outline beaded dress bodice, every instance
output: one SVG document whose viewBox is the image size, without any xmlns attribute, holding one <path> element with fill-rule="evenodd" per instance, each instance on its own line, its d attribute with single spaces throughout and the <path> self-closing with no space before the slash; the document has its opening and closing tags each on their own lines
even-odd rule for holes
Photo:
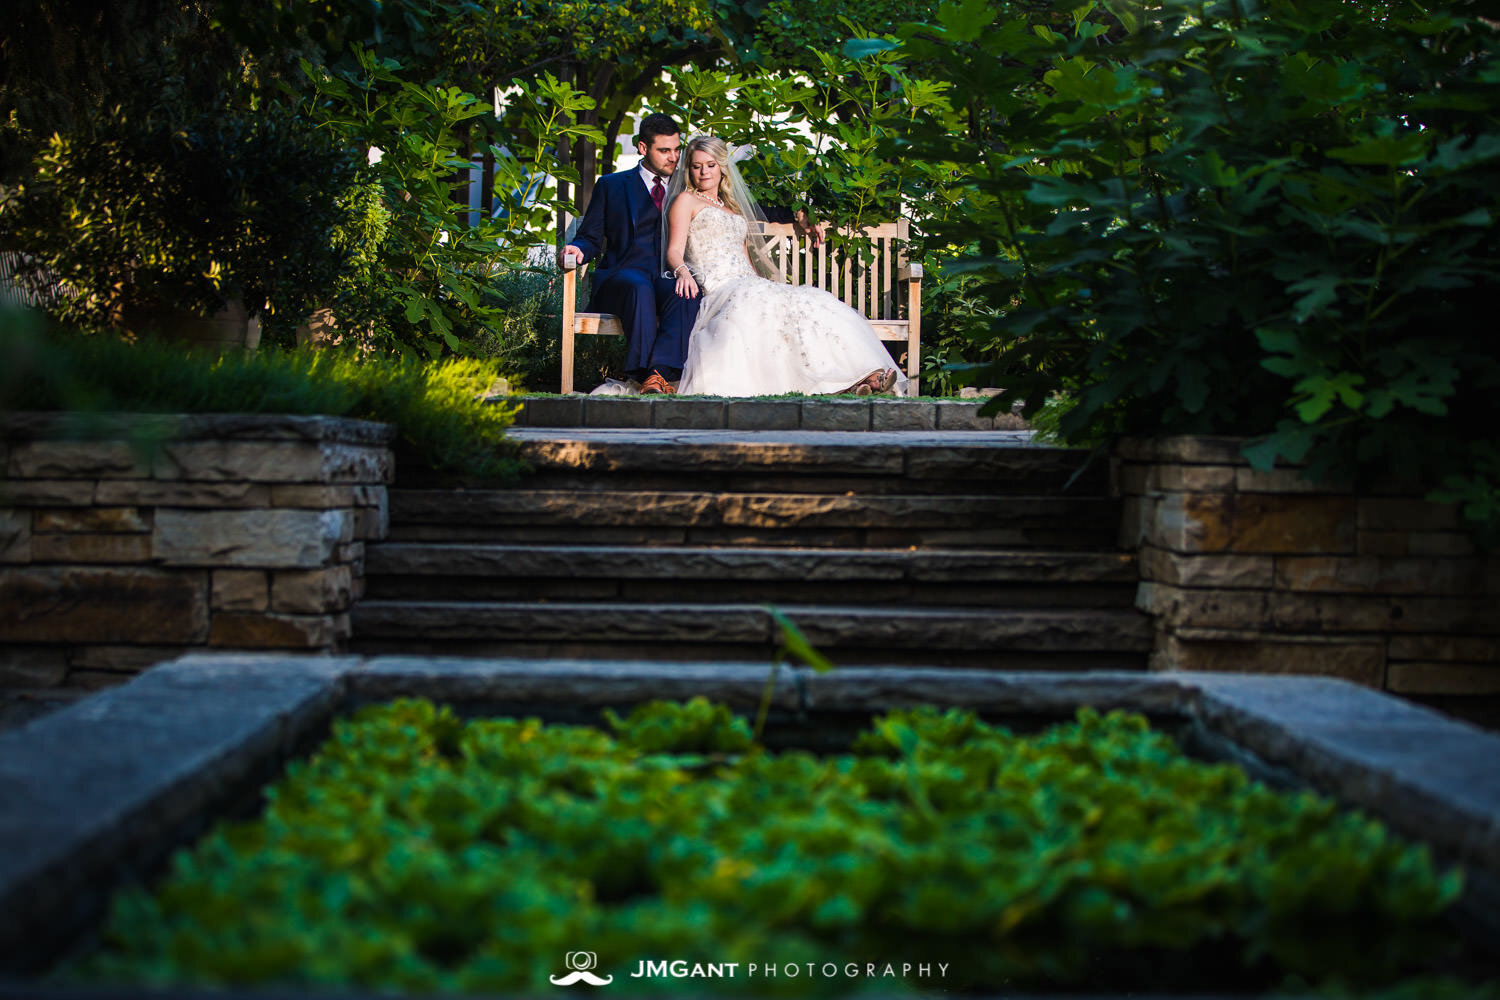
<svg viewBox="0 0 1500 1000">
<path fill-rule="evenodd" d="M 745 242 L 748 226 L 744 217 L 718 208 L 708 207 L 698 212 L 689 225 L 684 257 L 705 294 L 733 279 L 756 276 L 745 252 Z"/>
</svg>

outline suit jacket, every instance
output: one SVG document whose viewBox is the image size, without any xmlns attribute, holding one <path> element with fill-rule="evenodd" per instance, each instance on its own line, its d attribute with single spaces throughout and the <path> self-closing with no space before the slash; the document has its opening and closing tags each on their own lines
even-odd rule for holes
<svg viewBox="0 0 1500 1000">
<path fill-rule="evenodd" d="M 586 262 L 598 259 L 594 274 L 594 288 L 604 284 L 612 273 L 621 270 L 637 270 L 653 276 L 660 270 L 660 213 L 640 177 L 636 166 L 599 177 L 572 244 L 582 251 Z"/>
</svg>

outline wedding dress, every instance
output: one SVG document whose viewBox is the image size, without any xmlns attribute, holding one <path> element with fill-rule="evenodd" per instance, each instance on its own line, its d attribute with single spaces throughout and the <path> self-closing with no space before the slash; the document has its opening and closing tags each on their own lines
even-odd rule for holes
<svg viewBox="0 0 1500 1000">
<path fill-rule="evenodd" d="M 824 394 L 844 392 L 872 374 L 897 367 L 867 320 L 832 294 L 815 287 L 784 284 L 761 277 L 753 270 L 744 248 L 748 225 L 743 216 L 715 208 L 704 208 L 690 220 L 684 256 L 704 295 L 691 335 L 678 393 L 743 396 L 789 393 Z M 904 396 L 910 381 L 902 374 L 890 391 Z"/>
</svg>

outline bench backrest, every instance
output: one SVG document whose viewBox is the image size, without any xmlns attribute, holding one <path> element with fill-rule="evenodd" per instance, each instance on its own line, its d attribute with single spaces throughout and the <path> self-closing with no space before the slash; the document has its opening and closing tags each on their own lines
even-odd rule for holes
<svg viewBox="0 0 1500 1000">
<path fill-rule="evenodd" d="M 909 221 L 901 220 L 864 228 L 861 233 L 875 256 L 867 261 L 862 255 L 832 251 L 826 242 L 814 247 L 808 238 L 797 236 L 791 223 L 759 223 L 762 234 L 774 238 L 770 250 L 773 263 L 777 265 L 780 279 L 794 284 L 815 286 L 833 294 L 871 320 L 902 320 L 908 297 L 902 287 L 907 260 L 905 247 L 909 237 Z"/>
</svg>

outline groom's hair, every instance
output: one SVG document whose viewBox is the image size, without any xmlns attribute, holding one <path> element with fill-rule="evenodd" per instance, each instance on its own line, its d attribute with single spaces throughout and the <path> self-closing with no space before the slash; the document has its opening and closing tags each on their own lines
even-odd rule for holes
<svg viewBox="0 0 1500 1000">
<path fill-rule="evenodd" d="M 679 134 L 681 129 L 672 117 L 663 113 L 650 113 L 640 123 L 639 130 L 635 138 L 635 143 L 645 143 L 649 148 L 654 138 L 660 136 L 669 136 Z"/>
</svg>

